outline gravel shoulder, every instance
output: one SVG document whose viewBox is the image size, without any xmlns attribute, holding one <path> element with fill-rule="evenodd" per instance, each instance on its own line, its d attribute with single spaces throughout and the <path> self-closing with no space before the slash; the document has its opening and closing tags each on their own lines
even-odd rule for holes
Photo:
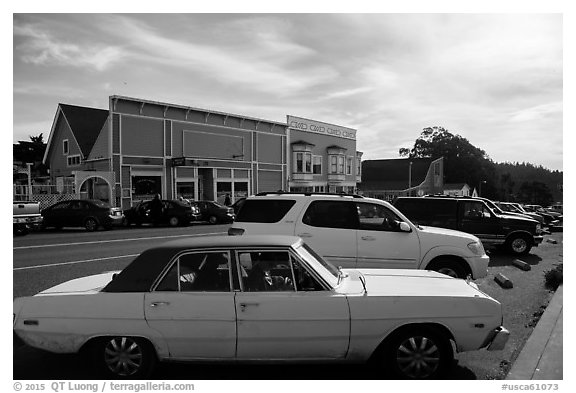
<svg viewBox="0 0 576 393">
<path fill-rule="evenodd" d="M 490 263 L 487 277 L 474 281 L 479 285 L 480 289 L 502 303 L 504 318 L 504 326 L 512 333 L 504 351 L 489 352 L 485 350 L 456 354 L 457 365 L 455 379 L 476 379 L 481 380 L 504 379 L 555 292 L 545 288 L 545 273 L 563 262 L 563 232 L 557 232 L 549 235 L 545 235 L 543 243 L 532 249 L 528 255 L 517 258 L 495 251 L 490 253 Z M 514 288 L 506 289 L 502 288 L 493 278 L 500 273 L 512 281 Z M 527 263 L 531 266 L 531 271 L 523 271 L 512 264 L 515 258 Z M 550 240 L 555 240 L 558 244 L 552 244 Z"/>
</svg>

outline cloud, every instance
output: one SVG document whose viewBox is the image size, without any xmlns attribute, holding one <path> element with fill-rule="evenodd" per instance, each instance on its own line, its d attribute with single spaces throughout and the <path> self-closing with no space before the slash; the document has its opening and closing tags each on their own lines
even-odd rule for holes
<svg viewBox="0 0 576 393">
<path fill-rule="evenodd" d="M 563 103 L 559 102 L 544 104 L 524 109 L 514 112 L 510 114 L 510 122 L 525 122 L 539 120 L 553 116 L 561 115 L 563 110 L 562 104 Z"/>
<path fill-rule="evenodd" d="M 87 44 L 83 45 L 61 41 L 50 34 L 30 24 L 14 25 L 14 37 L 19 39 L 20 43 L 15 46 L 15 51 L 24 63 L 30 63 L 36 65 L 56 65 L 83 68 L 87 67 L 97 71 L 103 71 L 109 68 L 113 64 L 121 61 L 123 56 L 121 48 L 116 46 L 94 45 Z"/>
<path fill-rule="evenodd" d="M 248 87 L 259 91 L 283 95 L 296 94 L 303 90 L 309 89 L 316 85 L 334 80 L 338 75 L 334 69 L 325 65 L 316 65 L 311 61 L 306 69 L 291 67 L 289 63 L 297 59 L 301 61 L 307 57 L 312 56 L 314 52 L 291 42 L 279 31 L 269 29 L 264 32 L 253 30 L 239 32 L 239 34 L 250 35 L 251 39 L 246 39 L 244 43 L 240 44 L 234 40 L 234 45 L 230 45 L 226 42 L 214 42 L 209 45 L 196 43 L 192 34 L 187 38 L 173 38 L 160 34 L 152 27 L 142 22 L 126 17 L 116 17 L 111 22 L 114 26 L 113 32 L 129 42 L 132 50 L 140 60 L 153 62 L 184 71 L 190 75 L 194 74 L 196 80 L 204 78 L 224 84 Z M 228 34 L 233 38 L 236 30 L 231 30 Z M 269 49 L 276 46 L 274 52 Z"/>
</svg>

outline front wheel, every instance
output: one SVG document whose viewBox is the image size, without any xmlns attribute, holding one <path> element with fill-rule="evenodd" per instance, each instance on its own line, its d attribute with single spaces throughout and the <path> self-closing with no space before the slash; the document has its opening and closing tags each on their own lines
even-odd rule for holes
<svg viewBox="0 0 576 393">
<path fill-rule="evenodd" d="M 451 366 L 453 358 L 453 351 L 449 339 L 434 329 L 423 327 L 408 328 L 395 335 L 385 350 L 384 359 L 386 366 L 390 368 L 396 377 L 403 379 L 436 379 L 441 377 L 447 373 Z"/>
<path fill-rule="evenodd" d="M 93 347 L 93 358 L 97 366 L 103 374 L 111 378 L 126 379 L 136 379 L 148 377 L 152 371 L 156 361 L 155 353 L 150 343 L 144 339 L 132 337 L 120 336 L 118 337 L 108 337 L 97 342 Z"/>
<path fill-rule="evenodd" d="M 91 232 L 95 231 L 98 227 L 99 224 L 98 224 L 97 220 L 91 217 L 90 217 L 86 219 L 84 225 L 86 230 L 90 232 Z"/>
<path fill-rule="evenodd" d="M 467 275 L 466 269 L 459 263 L 455 261 L 451 260 L 440 260 L 430 265 L 430 270 L 433 270 L 451 277 L 466 279 Z"/>
<path fill-rule="evenodd" d="M 212 216 L 209 217 L 209 220 L 210 224 L 216 224 L 218 223 L 218 219 L 217 217 L 212 215 Z"/>
<path fill-rule="evenodd" d="M 515 255 L 524 255 L 528 254 L 532 246 L 530 241 L 524 236 L 516 236 L 507 241 L 506 245 L 509 252 Z"/>
<path fill-rule="evenodd" d="M 175 227 L 179 225 L 180 223 L 180 221 L 178 217 L 177 216 L 173 216 L 169 218 L 169 225 L 173 227 Z"/>
</svg>

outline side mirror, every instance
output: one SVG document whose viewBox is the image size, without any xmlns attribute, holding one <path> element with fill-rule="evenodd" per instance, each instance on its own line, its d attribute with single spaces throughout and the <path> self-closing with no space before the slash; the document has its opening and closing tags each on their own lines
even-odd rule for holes
<svg viewBox="0 0 576 393">
<path fill-rule="evenodd" d="M 403 232 L 411 232 L 411 228 L 408 223 L 402 221 L 399 225 L 399 230 Z"/>
</svg>

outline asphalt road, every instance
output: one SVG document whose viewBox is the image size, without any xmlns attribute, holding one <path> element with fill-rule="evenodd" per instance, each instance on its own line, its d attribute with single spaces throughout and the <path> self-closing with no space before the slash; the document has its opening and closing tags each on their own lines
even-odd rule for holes
<svg viewBox="0 0 576 393">
<path fill-rule="evenodd" d="M 87 233 L 83 230 L 68 230 L 33 233 L 27 236 L 13 238 L 13 297 L 32 295 L 42 290 L 71 279 L 101 272 L 121 269 L 143 250 L 157 244 L 177 238 L 215 234 L 226 235 L 227 225 L 206 225 L 201 224 L 182 228 L 155 228 L 151 227 L 120 229 Z M 462 380 L 479 379 L 503 379 L 512 363 L 522 348 L 553 293 L 544 287 L 544 273 L 562 261 L 562 233 L 555 233 L 547 236 L 543 244 L 521 259 L 530 264 L 532 269 L 526 272 L 512 266 L 515 257 L 492 251 L 488 277 L 476 281 L 482 290 L 502 303 L 505 317 L 505 325 L 512 333 L 505 351 L 489 352 L 485 350 L 456 354 L 453 370 L 450 379 Z M 368 372 L 365 366 L 335 365 L 304 366 L 163 364 L 157 369 L 153 378 L 163 380 L 176 379 L 185 380 L 308 379 L 332 380 L 337 379 L 379 379 L 387 376 Z M 42 379 L 98 379 L 88 361 L 76 355 L 56 355 L 23 346 L 14 348 L 13 359 L 13 378 L 19 380 Z M 500 272 L 514 282 L 514 289 L 502 289 L 493 279 Z M 557 244 L 549 243 L 546 239 L 555 239 Z"/>
</svg>

